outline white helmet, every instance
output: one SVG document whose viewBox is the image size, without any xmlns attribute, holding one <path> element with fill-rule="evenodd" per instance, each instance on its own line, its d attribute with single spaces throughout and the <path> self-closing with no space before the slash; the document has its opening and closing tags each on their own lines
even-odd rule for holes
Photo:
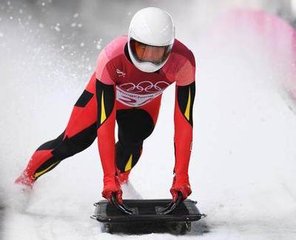
<svg viewBox="0 0 296 240">
<path fill-rule="evenodd" d="M 166 12 L 158 8 L 153 7 L 149 7 L 139 10 L 134 16 L 131 21 L 129 29 L 128 38 L 128 49 L 130 57 L 134 65 L 140 70 L 144 72 L 154 72 L 160 69 L 167 61 L 173 45 L 175 37 L 175 31 L 173 21 L 171 16 Z"/>
</svg>

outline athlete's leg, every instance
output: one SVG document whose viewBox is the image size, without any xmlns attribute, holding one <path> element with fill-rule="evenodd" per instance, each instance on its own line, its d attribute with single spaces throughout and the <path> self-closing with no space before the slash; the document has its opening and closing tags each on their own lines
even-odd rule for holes
<svg viewBox="0 0 296 240">
<path fill-rule="evenodd" d="M 135 166 L 139 159 L 141 155 L 143 146 L 143 141 L 153 132 L 158 116 L 161 99 L 161 97 L 158 97 L 143 107 L 139 108 L 125 109 L 118 110 L 116 115 L 118 126 L 118 141 L 116 144 L 116 163 L 120 182 L 123 183 L 127 181 L 130 170 Z"/>
<path fill-rule="evenodd" d="M 95 83 L 96 79 L 94 75 L 93 75 L 88 85 L 76 103 L 72 111 L 70 119 L 64 132 L 57 138 L 42 145 L 35 151 L 22 175 L 15 182 L 28 185 L 32 185 L 40 176 L 51 170 L 59 164 L 62 160 L 75 154 L 85 149 L 92 144 L 96 137 L 96 131 L 97 127 L 96 120 L 97 116 L 95 91 Z"/>
</svg>

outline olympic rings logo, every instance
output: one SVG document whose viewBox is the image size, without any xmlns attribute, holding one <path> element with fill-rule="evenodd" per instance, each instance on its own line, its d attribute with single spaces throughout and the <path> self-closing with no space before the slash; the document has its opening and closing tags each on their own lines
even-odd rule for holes
<svg viewBox="0 0 296 240">
<path fill-rule="evenodd" d="M 120 88 L 125 91 L 129 93 L 153 93 L 162 92 L 165 88 L 169 86 L 170 84 L 164 81 L 160 81 L 155 83 L 153 83 L 149 81 L 142 81 L 141 83 L 135 84 L 131 82 L 130 83 L 126 83 L 119 85 Z"/>
</svg>

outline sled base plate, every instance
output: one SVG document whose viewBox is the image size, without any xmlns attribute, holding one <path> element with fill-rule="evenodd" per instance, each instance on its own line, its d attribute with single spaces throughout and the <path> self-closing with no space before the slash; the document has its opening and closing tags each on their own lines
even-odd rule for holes
<svg viewBox="0 0 296 240">
<path fill-rule="evenodd" d="M 123 213 L 106 200 L 100 201 L 95 204 L 95 212 L 92 218 L 102 223 L 102 230 L 105 232 L 143 233 L 160 232 L 170 232 L 174 234 L 184 234 L 191 230 L 191 222 L 200 220 L 202 218 L 206 216 L 200 212 L 196 206 L 196 202 L 188 199 L 182 202 L 172 213 L 165 215 L 160 212 L 167 207 L 171 201 L 170 199 L 159 199 L 143 200 L 124 200 L 124 204 L 133 211 L 133 215 L 127 215 Z"/>
</svg>

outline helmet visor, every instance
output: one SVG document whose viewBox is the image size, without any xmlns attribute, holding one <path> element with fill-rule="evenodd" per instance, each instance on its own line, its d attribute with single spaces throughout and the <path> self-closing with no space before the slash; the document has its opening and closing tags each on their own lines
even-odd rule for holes
<svg viewBox="0 0 296 240">
<path fill-rule="evenodd" d="M 130 40 L 130 44 L 131 50 L 135 58 L 140 62 L 150 62 L 157 65 L 163 63 L 167 58 L 171 50 L 172 46 L 173 45 L 161 46 L 154 46 L 145 44 L 135 40 L 131 38 Z"/>
</svg>

